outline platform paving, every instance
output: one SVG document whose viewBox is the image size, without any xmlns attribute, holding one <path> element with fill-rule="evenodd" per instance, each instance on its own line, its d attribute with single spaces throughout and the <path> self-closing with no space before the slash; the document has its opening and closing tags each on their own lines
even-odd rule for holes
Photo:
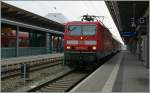
<svg viewBox="0 0 150 93">
<path fill-rule="evenodd" d="M 129 51 L 125 51 L 127 52 L 124 52 L 124 57 L 121 63 L 121 65 L 119 69 L 117 77 L 113 90 L 113 92 L 148 92 L 149 86 L 149 69 L 146 68 L 141 61 L 138 61 L 138 56 L 136 55 L 131 54 Z"/>
<path fill-rule="evenodd" d="M 73 92 L 107 92 L 105 93 L 110 92 L 148 92 L 149 86 L 149 69 L 146 68 L 138 59 L 137 55 L 133 55 L 128 51 L 122 51 L 116 55 L 103 65 L 94 72 L 88 77 L 80 83 L 74 88 L 70 91 Z"/>
<path fill-rule="evenodd" d="M 114 86 L 109 84 L 111 86 L 106 86 L 106 88 L 109 88 L 109 90 L 107 89 L 108 90 L 107 92 L 104 90 L 103 89 L 105 84 L 105 83 L 110 81 L 108 81 L 107 80 L 109 79 L 110 75 L 115 67 L 118 65 L 115 65 L 119 62 L 121 62 L 123 55 L 122 51 L 121 53 L 119 53 L 113 57 L 113 58 L 106 62 L 89 76 L 75 87 L 75 88 L 72 89 L 71 92 L 98 92 L 102 91 L 102 90 L 105 92 L 107 93 L 108 92 L 109 92 L 111 88 L 111 91 L 113 87 L 112 86 Z M 112 82 L 116 81 L 114 80 L 111 81 L 110 82 L 112 84 Z M 118 59 L 119 57 L 119 61 Z"/>
</svg>

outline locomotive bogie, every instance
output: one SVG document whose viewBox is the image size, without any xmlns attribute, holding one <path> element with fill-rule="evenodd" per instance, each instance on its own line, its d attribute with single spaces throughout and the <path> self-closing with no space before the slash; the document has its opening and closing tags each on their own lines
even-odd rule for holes
<svg viewBox="0 0 150 93">
<path fill-rule="evenodd" d="M 82 53 L 80 52 L 65 52 L 65 57 L 64 55 L 65 59 L 64 57 L 65 61 L 64 59 L 66 65 L 70 66 L 71 67 L 75 66 L 76 67 L 83 66 L 87 66 L 95 64 L 97 61 L 97 57 L 95 56 L 97 56 L 95 52 L 91 52 L 87 53 L 83 52 Z"/>
</svg>

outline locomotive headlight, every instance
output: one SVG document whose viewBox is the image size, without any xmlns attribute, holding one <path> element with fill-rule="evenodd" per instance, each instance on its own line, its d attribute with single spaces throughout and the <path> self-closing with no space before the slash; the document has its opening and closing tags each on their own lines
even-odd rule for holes
<svg viewBox="0 0 150 93">
<path fill-rule="evenodd" d="M 71 49 L 71 47 L 69 46 L 65 47 L 68 49 Z"/>
<path fill-rule="evenodd" d="M 96 50 L 96 46 L 93 46 L 92 49 L 95 50 Z"/>
<path fill-rule="evenodd" d="M 81 41 L 83 38 L 84 37 L 80 37 Z"/>
</svg>

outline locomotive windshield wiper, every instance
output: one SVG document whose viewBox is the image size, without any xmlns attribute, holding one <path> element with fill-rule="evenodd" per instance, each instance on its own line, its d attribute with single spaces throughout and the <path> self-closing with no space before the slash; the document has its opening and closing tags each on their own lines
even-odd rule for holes
<svg viewBox="0 0 150 93">
<path fill-rule="evenodd" d="M 76 29 L 78 27 L 76 26 L 71 29 L 69 27 L 69 31 L 72 31 Z"/>
</svg>

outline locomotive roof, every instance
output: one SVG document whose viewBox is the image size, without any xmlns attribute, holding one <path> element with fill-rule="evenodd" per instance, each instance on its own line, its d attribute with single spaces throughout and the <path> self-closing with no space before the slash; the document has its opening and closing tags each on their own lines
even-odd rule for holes
<svg viewBox="0 0 150 93">
<path fill-rule="evenodd" d="M 65 23 L 65 25 L 69 24 L 73 25 L 74 24 L 83 24 L 81 23 L 86 24 L 101 24 L 99 25 L 103 26 L 104 29 L 108 30 L 109 33 L 111 34 L 109 30 L 104 24 L 98 21 L 91 21 L 93 22 L 88 21 L 84 22 L 85 21 L 73 21 Z"/>
<path fill-rule="evenodd" d="M 101 22 L 96 21 L 88 22 L 90 21 L 83 22 L 85 21 L 72 21 L 70 22 L 65 23 L 68 24 L 82 24 L 80 23 L 87 24 L 91 24 L 92 23 L 93 24 L 97 24 Z"/>
<path fill-rule="evenodd" d="M 91 21 L 93 22 L 85 21 L 87 22 L 81 21 L 70 21 L 72 22 L 68 22 L 64 25 L 71 24 L 83 24 L 81 23 L 86 24 L 99 24 L 105 28 L 105 29 L 109 30 L 104 24 L 98 21 Z"/>
</svg>

